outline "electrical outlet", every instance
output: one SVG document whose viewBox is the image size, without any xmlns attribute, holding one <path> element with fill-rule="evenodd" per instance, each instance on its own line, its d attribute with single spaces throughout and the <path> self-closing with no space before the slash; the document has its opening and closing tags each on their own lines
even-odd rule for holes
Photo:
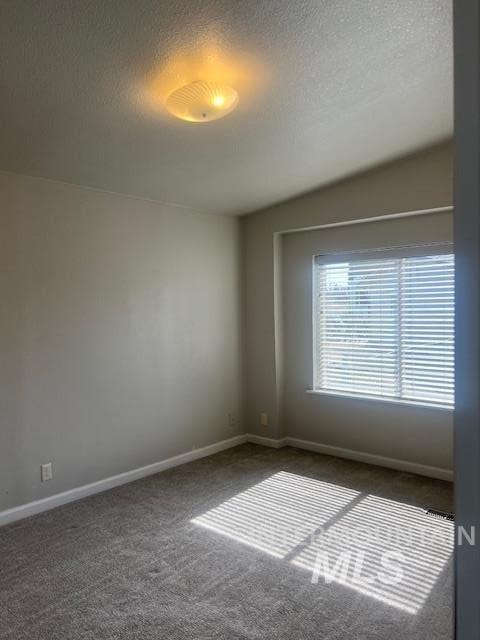
<svg viewBox="0 0 480 640">
<path fill-rule="evenodd" d="M 41 481 L 44 482 L 52 479 L 53 477 L 53 471 L 52 464 L 50 461 L 49 463 L 43 464 L 41 466 Z"/>
<path fill-rule="evenodd" d="M 260 422 L 261 426 L 268 426 L 268 415 L 266 412 L 262 412 L 261 414 L 260 412 Z"/>
<path fill-rule="evenodd" d="M 236 418 L 234 414 L 232 413 L 228 413 L 228 426 L 231 428 L 236 428 L 237 424 Z"/>
</svg>

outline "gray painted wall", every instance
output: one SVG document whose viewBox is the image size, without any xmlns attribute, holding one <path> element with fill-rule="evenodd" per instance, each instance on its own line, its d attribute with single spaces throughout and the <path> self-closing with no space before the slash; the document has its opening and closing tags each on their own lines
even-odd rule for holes
<svg viewBox="0 0 480 640">
<path fill-rule="evenodd" d="M 230 437 L 239 431 L 228 426 L 227 413 L 235 413 L 240 426 L 241 377 L 240 268 L 239 221 L 231 218 L 205 215 L 183 209 L 28 177 L 0 174 L 0 275 L 2 296 L 0 302 L 0 510 L 63 491 Z M 54 462 L 54 480 L 40 483 L 40 463 Z"/>
<path fill-rule="evenodd" d="M 257 434 L 275 438 L 285 435 L 285 426 L 282 422 L 284 373 L 283 334 L 281 307 L 281 232 L 308 228 L 321 225 L 363 220 L 378 216 L 448 206 L 452 205 L 453 157 L 451 141 L 431 149 L 397 161 L 318 191 L 247 216 L 243 222 L 243 235 L 245 262 L 244 287 L 245 304 L 244 315 L 246 339 L 246 430 Z M 358 449 L 359 443 L 346 437 L 338 437 L 332 433 L 331 444 Z M 269 413 L 269 427 L 260 427 L 259 414 L 264 411 Z M 306 416 L 298 415 L 294 418 L 301 423 Z M 399 457 L 401 452 L 397 450 L 395 457 Z"/>
<path fill-rule="evenodd" d="M 247 431 L 271 437 L 283 436 L 286 428 L 297 436 L 367 451 L 356 435 L 334 429 L 316 436 L 310 428 L 318 422 L 318 398 L 297 410 L 290 397 L 284 404 L 285 365 L 282 266 L 282 237 L 279 232 L 452 204 L 452 149 L 449 143 L 239 220 L 200 214 L 190 210 L 19 175 L 0 174 L 0 276 L 2 295 L 0 306 L 0 510 L 76 487 Z M 447 426 L 433 455 L 410 457 L 415 461 L 447 467 L 450 457 L 444 444 L 449 435 Z M 372 426 L 371 452 L 393 455 L 378 427 L 381 417 Z M 54 480 L 40 483 L 40 463 L 54 462 Z M 246 392 L 242 402 L 242 353 L 246 351 Z M 424 439 L 432 434 L 432 417 L 423 417 Z M 241 278 L 239 227 L 243 227 L 243 287 Z M 259 412 L 269 412 L 269 427 L 259 426 Z M 238 428 L 228 427 L 228 412 L 236 414 Z M 409 450 L 395 448 L 395 457 L 410 456 Z M 242 405 L 246 407 L 247 419 L 242 421 Z"/>
<path fill-rule="evenodd" d="M 332 228 L 283 235 L 282 259 L 283 347 L 284 387 L 283 392 L 283 428 L 289 436 L 444 468 L 452 469 L 453 429 L 453 411 L 322 395 L 307 394 L 305 390 L 312 387 L 313 358 L 312 353 L 312 256 L 333 251 L 349 251 L 401 246 L 418 243 L 439 242 L 452 242 L 453 215 L 449 212 Z"/>
</svg>

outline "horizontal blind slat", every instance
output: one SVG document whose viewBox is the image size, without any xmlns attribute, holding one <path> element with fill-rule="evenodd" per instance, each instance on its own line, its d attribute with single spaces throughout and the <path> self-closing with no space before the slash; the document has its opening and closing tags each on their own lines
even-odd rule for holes
<svg viewBox="0 0 480 640">
<path fill-rule="evenodd" d="M 315 381 L 315 386 L 346 392 L 409 398 L 453 404 L 454 259 L 451 254 L 412 257 L 362 260 L 329 264 L 318 259 L 314 262 Z"/>
</svg>

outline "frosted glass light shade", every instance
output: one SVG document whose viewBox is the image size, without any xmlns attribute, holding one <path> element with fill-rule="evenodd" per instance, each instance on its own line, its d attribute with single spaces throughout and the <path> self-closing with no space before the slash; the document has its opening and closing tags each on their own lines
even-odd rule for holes
<svg viewBox="0 0 480 640">
<path fill-rule="evenodd" d="M 179 118 L 191 122 L 207 122 L 219 119 L 225 116 L 235 109 L 238 103 L 239 99 L 237 92 L 231 86 L 219 83 L 200 81 L 195 81 L 179 88 L 172 92 L 168 97 L 166 101 L 166 106 L 169 112 Z"/>
</svg>

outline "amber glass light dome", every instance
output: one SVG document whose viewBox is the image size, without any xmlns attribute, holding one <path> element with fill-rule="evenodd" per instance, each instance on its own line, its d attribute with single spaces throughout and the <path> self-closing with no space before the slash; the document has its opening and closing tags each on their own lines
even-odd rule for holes
<svg viewBox="0 0 480 640">
<path fill-rule="evenodd" d="M 179 88 L 172 92 L 168 97 L 166 101 L 166 106 L 169 112 L 179 118 L 191 122 L 208 122 L 221 118 L 225 116 L 235 109 L 239 100 L 237 92 L 231 86 L 219 83 L 200 81 L 195 81 Z"/>
</svg>

